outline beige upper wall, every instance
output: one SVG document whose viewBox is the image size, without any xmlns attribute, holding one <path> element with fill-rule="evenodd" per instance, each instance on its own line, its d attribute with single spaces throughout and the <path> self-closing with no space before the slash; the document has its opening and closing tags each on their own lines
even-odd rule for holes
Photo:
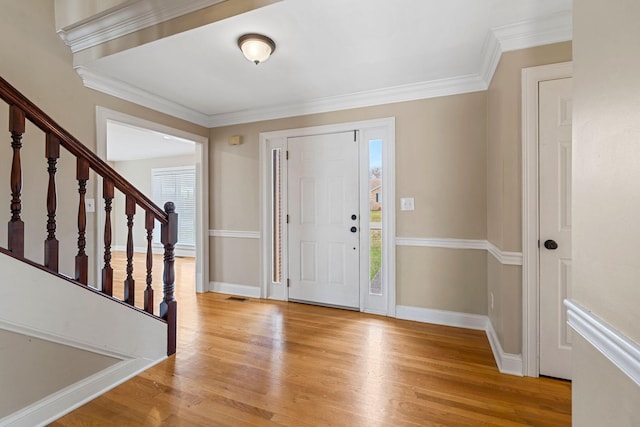
<svg viewBox="0 0 640 427">
<path fill-rule="evenodd" d="M 640 344 L 640 311 L 637 306 L 640 299 L 640 258 L 637 253 L 640 239 L 640 93 L 640 57 L 637 43 L 640 38 L 640 26 L 636 25 L 640 14 L 640 3 L 634 0 L 603 2 L 588 0 L 575 3 L 574 82 L 574 101 L 573 196 L 574 200 L 573 233 L 574 299 Z M 593 17 L 598 17 L 598 28 L 594 27 Z"/>
<path fill-rule="evenodd" d="M 521 72 L 523 68 L 568 61 L 572 59 L 571 42 L 566 42 L 509 52 L 503 54 L 488 90 L 487 201 L 487 239 L 503 250 L 520 252 L 522 244 L 522 191 L 521 142 L 522 138 L 521 113 Z"/>
<path fill-rule="evenodd" d="M 61 125 L 81 141 L 90 149 L 95 151 L 96 139 L 95 107 L 99 105 L 110 109 L 203 136 L 209 135 L 207 129 L 118 99 L 83 87 L 81 80 L 73 70 L 71 53 L 55 32 L 54 1 L 22 1 L 0 0 L 0 75 L 29 98 Z M 35 236 L 31 241 L 39 246 L 46 229 L 46 162 L 44 158 L 44 136 L 36 131 L 30 131 L 25 137 L 23 167 L 25 181 L 23 199 L 31 205 L 22 212 L 28 233 Z M 72 158 L 61 159 L 58 175 L 58 193 L 58 218 L 61 223 L 64 218 L 71 220 L 76 216 L 78 201 L 75 177 L 75 164 Z M 61 225 L 61 238 L 67 242 L 69 249 L 63 253 L 71 253 L 78 233 L 73 231 L 75 224 Z M 95 227 L 93 215 L 89 213 L 87 233 L 88 241 L 88 252 L 91 257 L 95 251 Z M 3 214 L 7 211 L 10 198 L 8 180 L 0 175 L 3 183 L 0 187 L 0 201 L 5 201 L 5 208 L 0 209 Z M 4 155 L 0 157 L 0 170 L 4 176 L 10 168 L 10 156 Z M 42 262 L 42 246 L 28 250 L 38 262 Z M 95 179 L 91 179 L 88 185 L 88 197 L 95 196 Z M 2 226 L 0 234 L 0 244 L 6 245 L 6 226 Z M 8 116 L 4 113 L 0 119 L 6 125 Z M 8 132 L 4 140 L 9 145 Z M 95 263 L 89 262 L 92 269 Z M 6 111 L 3 104 L 2 111 Z"/>
<path fill-rule="evenodd" d="M 486 92 L 466 94 L 408 102 L 217 128 L 211 130 L 210 141 L 210 226 L 214 229 L 247 230 L 260 230 L 259 197 L 259 133 L 273 131 L 389 117 L 396 117 L 396 197 L 415 197 L 415 212 L 397 212 L 397 235 L 405 237 L 432 237 L 474 239 L 484 239 L 486 235 L 486 172 L 485 168 Z M 229 146 L 226 139 L 233 135 L 242 135 L 244 143 L 238 146 Z"/>
</svg>

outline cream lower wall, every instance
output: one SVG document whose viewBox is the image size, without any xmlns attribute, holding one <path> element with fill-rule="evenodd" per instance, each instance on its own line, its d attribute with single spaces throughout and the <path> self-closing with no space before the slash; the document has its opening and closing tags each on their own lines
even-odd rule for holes
<svg viewBox="0 0 640 427">
<path fill-rule="evenodd" d="M 487 295 L 486 276 L 487 252 L 483 250 L 422 247 L 408 247 L 398 246 L 396 250 L 397 262 L 397 305 L 483 315 L 487 315 Z"/>
<path fill-rule="evenodd" d="M 261 241 L 257 239 L 218 237 L 209 237 L 210 249 L 209 253 L 210 259 L 210 273 L 209 278 L 211 282 L 218 282 L 239 285 L 245 285 L 252 286 L 259 288 L 261 284 L 260 279 L 261 272 L 260 255 Z"/>
<path fill-rule="evenodd" d="M 491 255 L 487 255 L 487 260 L 488 310 L 489 317 L 503 349 L 506 353 L 515 354 L 520 354 L 522 346 L 522 288 L 521 284 L 522 266 L 504 265 Z M 493 306 L 490 304 L 493 299 Z"/>
<path fill-rule="evenodd" d="M 604 355 L 578 334 L 574 333 L 573 352 L 573 377 L 572 386 L 573 406 L 572 410 L 574 426 L 587 427 L 615 426 L 620 427 L 637 427 L 640 423 L 640 387 L 612 363 Z"/>
</svg>

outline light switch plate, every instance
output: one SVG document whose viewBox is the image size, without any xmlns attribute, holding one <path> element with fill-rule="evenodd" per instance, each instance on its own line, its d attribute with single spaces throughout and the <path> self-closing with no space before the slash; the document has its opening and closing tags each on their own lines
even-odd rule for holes
<svg viewBox="0 0 640 427">
<path fill-rule="evenodd" d="M 85 199 L 85 202 L 86 212 L 89 213 L 95 212 L 95 199 Z"/>
<path fill-rule="evenodd" d="M 400 201 L 400 207 L 401 211 L 414 211 L 414 198 L 401 198 Z"/>
</svg>

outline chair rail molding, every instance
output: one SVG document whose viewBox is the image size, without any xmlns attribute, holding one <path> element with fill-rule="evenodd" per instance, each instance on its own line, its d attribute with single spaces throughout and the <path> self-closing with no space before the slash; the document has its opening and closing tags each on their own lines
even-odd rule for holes
<svg viewBox="0 0 640 427">
<path fill-rule="evenodd" d="M 576 302 L 568 299 L 563 302 L 567 308 L 567 321 L 570 326 L 640 387 L 640 346 L 610 325 L 605 322 L 593 313 Z"/>
</svg>

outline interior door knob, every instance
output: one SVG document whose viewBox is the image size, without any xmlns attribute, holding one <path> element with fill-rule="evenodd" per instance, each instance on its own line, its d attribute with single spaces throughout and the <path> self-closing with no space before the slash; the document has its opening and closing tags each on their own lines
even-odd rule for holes
<svg viewBox="0 0 640 427">
<path fill-rule="evenodd" d="M 553 240 L 549 239 L 544 242 L 544 246 L 545 248 L 550 250 L 554 250 L 558 248 L 558 243 Z"/>
</svg>

